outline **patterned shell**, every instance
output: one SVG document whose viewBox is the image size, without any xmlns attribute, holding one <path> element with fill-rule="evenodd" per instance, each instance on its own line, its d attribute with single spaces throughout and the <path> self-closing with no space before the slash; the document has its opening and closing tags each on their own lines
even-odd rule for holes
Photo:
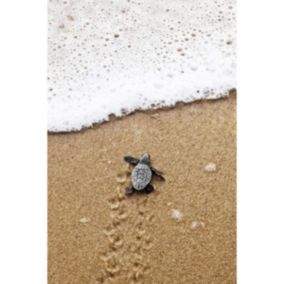
<svg viewBox="0 0 284 284">
<path fill-rule="evenodd" d="M 150 183 L 152 176 L 152 172 L 149 166 L 144 164 L 139 164 L 133 169 L 131 177 L 133 187 L 137 190 L 142 190 Z"/>
</svg>

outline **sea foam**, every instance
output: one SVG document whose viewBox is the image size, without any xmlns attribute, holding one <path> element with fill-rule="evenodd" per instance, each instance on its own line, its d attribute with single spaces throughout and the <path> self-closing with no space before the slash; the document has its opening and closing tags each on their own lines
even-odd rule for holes
<svg viewBox="0 0 284 284">
<path fill-rule="evenodd" d="M 87 0 L 83 1 L 69 0 L 49 0 L 48 45 L 48 59 L 49 63 L 48 74 L 48 129 L 53 132 L 78 130 L 106 120 L 112 114 L 120 116 L 136 110 L 172 106 L 179 102 L 189 102 L 200 99 L 214 99 L 227 95 L 229 90 L 236 87 L 235 70 L 235 48 L 236 44 L 235 17 L 235 0 L 115 0 Z"/>
</svg>

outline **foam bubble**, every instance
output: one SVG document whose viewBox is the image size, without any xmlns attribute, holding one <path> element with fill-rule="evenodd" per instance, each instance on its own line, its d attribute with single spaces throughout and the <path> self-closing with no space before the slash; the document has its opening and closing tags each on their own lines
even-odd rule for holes
<svg viewBox="0 0 284 284">
<path fill-rule="evenodd" d="M 48 81 L 49 85 L 48 98 L 48 129 L 55 132 L 77 130 L 108 119 L 111 114 L 120 116 L 138 109 L 155 108 L 174 105 L 178 101 L 189 102 L 199 99 L 214 99 L 228 94 L 228 90 L 235 87 L 235 0 L 193 0 L 189 1 L 179 0 L 136 0 L 115 0 L 111 1 L 99 0 L 78 1 L 72 0 L 49 0 L 49 34 L 48 43 L 49 60 Z"/>
</svg>

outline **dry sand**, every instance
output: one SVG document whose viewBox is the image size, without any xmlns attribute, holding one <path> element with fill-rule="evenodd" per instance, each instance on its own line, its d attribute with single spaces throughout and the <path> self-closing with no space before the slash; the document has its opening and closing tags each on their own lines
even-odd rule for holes
<svg viewBox="0 0 284 284">
<path fill-rule="evenodd" d="M 49 280 L 49 284 L 126 283 L 168 284 L 172 283 L 209 284 L 230 284 L 236 282 L 236 254 L 235 250 L 236 234 L 236 198 L 235 194 L 236 186 L 236 96 L 232 93 L 229 98 L 212 101 L 197 102 L 172 109 L 149 112 L 137 112 L 124 118 L 111 121 L 79 133 L 48 135 L 49 149 Z M 165 173 L 166 181 L 154 180 L 155 191 L 148 195 L 141 194 L 125 197 L 124 190 L 129 183 L 129 169 L 122 157 L 126 154 L 140 156 L 145 152 L 150 152 L 154 166 Z"/>
</svg>

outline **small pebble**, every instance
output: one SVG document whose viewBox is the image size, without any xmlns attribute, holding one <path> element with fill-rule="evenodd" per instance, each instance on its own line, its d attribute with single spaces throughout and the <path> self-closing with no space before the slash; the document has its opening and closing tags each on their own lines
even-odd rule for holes
<svg viewBox="0 0 284 284">
<path fill-rule="evenodd" d="M 90 219 L 86 217 L 84 217 L 80 219 L 80 223 L 85 224 L 91 221 L 90 220 Z"/>
<path fill-rule="evenodd" d="M 171 213 L 171 217 L 178 222 L 182 220 L 183 218 L 183 214 L 180 210 L 176 209 L 172 209 Z"/>
<path fill-rule="evenodd" d="M 216 164 L 211 162 L 209 163 L 205 166 L 205 171 L 210 172 L 215 172 L 216 170 Z"/>
<path fill-rule="evenodd" d="M 204 222 L 197 221 L 193 221 L 191 224 L 191 226 L 190 226 L 192 230 L 195 230 L 200 228 L 204 228 L 205 226 Z"/>
</svg>

